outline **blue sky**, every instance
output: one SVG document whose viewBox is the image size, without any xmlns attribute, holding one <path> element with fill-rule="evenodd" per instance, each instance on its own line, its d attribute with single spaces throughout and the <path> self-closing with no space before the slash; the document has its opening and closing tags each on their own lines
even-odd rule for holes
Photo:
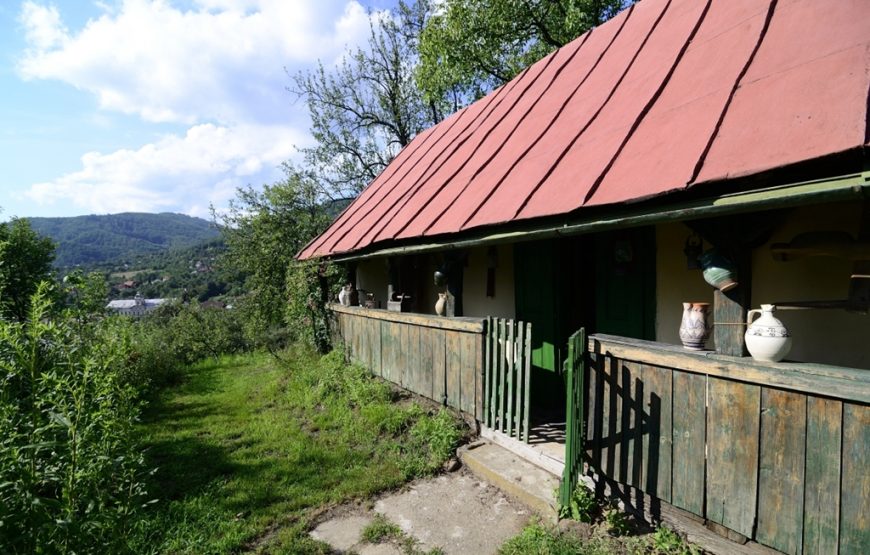
<svg viewBox="0 0 870 555">
<path fill-rule="evenodd" d="M 360 3 L 355 0 L 64 0 L 0 2 L 0 209 L 0 220 L 15 216 L 66 216 L 134 211 L 151 212 L 172 211 L 207 217 L 209 205 L 225 206 L 238 186 L 259 185 L 280 180 L 279 164 L 295 156 L 295 147 L 309 144 L 307 111 L 303 103 L 284 90 L 291 82 L 286 74 L 313 67 L 320 59 L 328 66 L 338 60 L 345 47 L 363 43 L 369 31 L 369 13 L 392 3 L 387 0 Z"/>
</svg>

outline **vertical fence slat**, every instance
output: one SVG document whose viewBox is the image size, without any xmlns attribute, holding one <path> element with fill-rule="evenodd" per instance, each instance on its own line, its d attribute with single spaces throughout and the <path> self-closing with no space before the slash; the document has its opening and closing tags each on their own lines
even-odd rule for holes
<svg viewBox="0 0 870 555">
<path fill-rule="evenodd" d="M 523 419 L 523 440 L 527 443 L 529 442 L 530 424 L 530 402 L 531 344 L 532 324 L 526 321 L 525 326 L 526 331 L 525 336 L 525 342 L 522 347 L 523 353 L 524 388 Z"/>
<path fill-rule="evenodd" d="M 484 374 L 485 378 L 484 391 L 484 413 L 483 417 L 484 423 L 487 427 L 491 426 L 490 411 L 491 406 L 490 397 L 491 375 L 490 376 L 491 364 L 491 329 L 492 317 L 487 317 L 486 322 L 486 332 L 484 338 L 484 348 L 485 352 L 484 359 Z"/>
<path fill-rule="evenodd" d="M 505 433 L 505 420 L 504 401 L 505 393 L 504 389 L 505 367 L 505 358 L 504 354 L 505 340 L 505 321 L 500 318 L 498 328 L 498 343 L 499 347 L 498 360 L 498 378 L 497 382 L 498 394 L 498 422 L 497 430 Z"/>
<path fill-rule="evenodd" d="M 516 335 L 516 339 L 512 346 L 514 373 L 516 377 L 515 398 L 514 423 L 513 434 L 517 440 L 521 440 L 522 436 L 522 417 L 521 419 L 522 412 L 523 378 L 522 367 L 521 347 L 524 341 L 524 331 L 522 322 L 517 322 L 516 327 L 517 331 Z"/>
<path fill-rule="evenodd" d="M 510 435 L 513 431 L 514 419 L 513 404 L 514 392 L 515 356 L 514 342 L 515 338 L 515 322 L 512 320 L 508 320 L 508 338 L 505 344 L 508 358 L 507 385 L 507 397 L 506 401 L 507 415 L 507 426 L 506 433 Z"/>
</svg>

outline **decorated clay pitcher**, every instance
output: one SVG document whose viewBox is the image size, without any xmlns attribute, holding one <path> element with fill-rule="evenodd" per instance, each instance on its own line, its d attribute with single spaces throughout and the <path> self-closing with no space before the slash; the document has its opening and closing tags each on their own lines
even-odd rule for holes
<svg viewBox="0 0 870 555">
<path fill-rule="evenodd" d="M 703 350 L 710 333 L 710 327 L 708 324 L 708 319 L 709 303 L 683 303 L 683 315 L 679 331 L 679 335 L 682 343 L 685 348 L 691 350 Z"/>
<path fill-rule="evenodd" d="M 776 309 L 775 305 L 762 304 L 760 309 L 749 310 L 745 338 L 746 347 L 754 359 L 761 361 L 777 362 L 783 359 L 788 353 L 792 344 L 792 340 L 787 329 L 780 320 L 773 315 Z M 761 315 L 758 319 L 753 321 L 754 315 Z"/>
</svg>

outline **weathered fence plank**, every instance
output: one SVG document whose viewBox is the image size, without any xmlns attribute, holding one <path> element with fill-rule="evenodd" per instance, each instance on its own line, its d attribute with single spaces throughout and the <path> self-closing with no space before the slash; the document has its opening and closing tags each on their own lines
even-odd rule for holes
<svg viewBox="0 0 870 555">
<path fill-rule="evenodd" d="M 461 332 L 447 331 L 446 336 L 447 374 L 447 393 L 448 405 L 455 408 L 460 409 L 460 382 L 462 369 L 461 346 Z"/>
<path fill-rule="evenodd" d="M 460 344 L 461 366 L 461 371 L 459 377 L 459 407 L 462 411 L 475 416 L 476 380 L 476 375 L 480 367 L 480 360 L 478 348 L 478 336 L 467 334 L 460 334 L 459 338 Z"/>
<path fill-rule="evenodd" d="M 706 493 L 707 497 L 707 518 L 748 537 L 752 537 L 758 490 L 757 476 L 759 431 L 760 387 L 716 378 L 708 378 L 709 400 L 707 424 L 707 443 L 708 449 Z"/>
<path fill-rule="evenodd" d="M 804 477 L 806 435 L 806 395 L 768 388 L 762 390 L 760 433 L 760 457 L 757 536 L 759 542 L 789 554 L 797 554 L 802 551 L 803 527 Z"/>
<path fill-rule="evenodd" d="M 807 401 L 807 424 L 804 513 L 803 524 L 803 552 L 807 555 L 824 555 L 837 552 L 839 540 L 841 456 L 842 447 L 841 443 L 843 403 L 838 400 L 809 397 Z"/>
<path fill-rule="evenodd" d="M 678 507 L 702 516 L 704 516 L 705 477 L 706 411 L 706 376 L 676 371 L 673 375 L 673 446 L 672 503 Z"/>
<path fill-rule="evenodd" d="M 842 489 L 841 494 L 840 555 L 857 555 L 870 553 L 870 407 L 845 402 L 843 414 Z"/>
<path fill-rule="evenodd" d="M 647 415 L 643 424 L 643 491 L 667 502 L 671 501 L 672 453 L 673 443 L 672 398 L 672 379 L 674 372 L 669 369 L 645 365 L 642 372 L 644 387 L 643 408 Z"/>
</svg>

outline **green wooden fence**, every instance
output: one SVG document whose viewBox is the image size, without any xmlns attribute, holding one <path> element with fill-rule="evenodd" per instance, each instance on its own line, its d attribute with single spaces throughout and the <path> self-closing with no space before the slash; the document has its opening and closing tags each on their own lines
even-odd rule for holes
<svg viewBox="0 0 870 555">
<path fill-rule="evenodd" d="M 531 323 L 491 317 L 487 319 L 485 342 L 485 392 L 484 425 L 528 443 L 529 439 L 530 405 L 531 334 L 532 330 Z"/>
<path fill-rule="evenodd" d="M 577 485 L 583 462 L 583 447 L 585 436 L 584 400 L 585 396 L 584 380 L 586 368 L 586 331 L 582 328 L 568 339 L 568 355 L 564 364 L 567 399 L 566 404 L 566 430 L 565 463 L 559 494 L 559 501 L 562 506 L 569 506 L 571 495 Z"/>
<path fill-rule="evenodd" d="M 690 352 L 676 346 L 595 334 L 588 341 L 587 459 L 593 472 L 610 487 L 611 492 L 657 521 L 670 506 L 693 513 L 707 522 L 726 527 L 748 539 L 789 554 L 870 554 L 870 371 L 800 363 L 764 363 L 745 358 Z"/>
</svg>

